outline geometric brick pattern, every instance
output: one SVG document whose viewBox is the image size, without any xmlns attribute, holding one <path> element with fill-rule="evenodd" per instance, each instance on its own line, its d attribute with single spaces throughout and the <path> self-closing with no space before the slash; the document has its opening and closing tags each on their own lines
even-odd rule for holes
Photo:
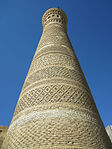
<svg viewBox="0 0 112 149">
<path fill-rule="evenodd" d="M 86 90 L 87 89 L 81 89 L 77 87 L 72 87 L 69 85 L 63 85 L 59 84 L 61 85 L 52 85 L 36 88 L 29 91 L 23 94 L 19 100 L 18 105 L 16 109 L 15 114 L 16 115 L 20 112 L 25 109 L 33 106 L 46 104 L 51 103 L 59 103 L 63 102 L 72 104 L 80 107 L 85 108 L 92 111 L 92 112 L 96 112 L 96 108 L 94 107 L 94 103 L 90 100 L 93 100 L 90 98 L 92 98 Z"/>
<path fill-rule="evenodd" d="M 94 148 L 94 149 L 98 148 L 103 149 L 105 148 L 104 143 L 108 143 L 108 141 L 104 139 L 105 135 L 103 132 L 105 130 L 101 130 L 101 127 L 98 125 L 92 124 L 91 122 L 79 120 L 77 119 L 74 120 L 74 118 L 69 118 L 69 117 L 73 115 L 69 115 L 69 113 L 67 118 L 67 114 L 66 113 L 63 117 L 59 117 L 59 116 L 56 112 L 57 116 L 58 117 L 40 117 L 40 119 L 34 119 L 30 121 L 30 120 L 20 127 L 15 127 L 15 129 L 13 129 L 9 130 L 9 139 L 7 140 L 7 144 L 11 143 L 10 144 L 10 148 L 16 148 L 18 145 L 18 148 L 62 148 L 72 148 L 76 147 L 77 149 L 80 145 L 80 148 Z M 18 137 L 18 132 L 21 136 L 22 137 Z M 100 140 L 99 135 L 102 137 L 102 140 Z M 15 138 L 17 138 L 16 143 L 14 142 Z M 109 148 L 109 144 L 107 144 L 108 149 Z M 57 111 L 60 112 L 62 111 Z M 72 128 L 71 126 L 72 123 Z M 99 144 L 100 141 L 100 146 Z M 64 120 L 64 124 L 63 122 Z"/>
<path fill-rule="evenodd" d="M 67 149 L 112 149 L 112 145 L 106 132 L 98 112 L 89 88 L 77 58 L 67 35 L 67 18 L 63 11 L 57 8 L 54 8 L 47 10 L 43 16 L 42 22 L 43 26 L 43 33 L 37 48 L 24 84 L 16 107 L 13 117 L 12 121 L 8 130 L 7 135 L 3 143 L 2 149 Z"/>
</svg>

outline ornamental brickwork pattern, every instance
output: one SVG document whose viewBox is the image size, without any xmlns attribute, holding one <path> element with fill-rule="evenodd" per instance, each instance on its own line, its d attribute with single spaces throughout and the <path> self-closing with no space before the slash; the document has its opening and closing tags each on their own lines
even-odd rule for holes
<svg viewBox="0 0 112 149">
<path fill-rule="evenodd" d="M 92 96 L 85 78 L 71 44 L 67 35 L 67 18 L 63 11 L 57 8 L 52 8 L 47 10 L 43 16 L 42 22 L 43 26 L 43 33 L 38 46 L 35 54 L 30 68 L 23 87 L 16 107 L 12 121 L 8 130 L 7 135 L 3 144 L 2 149 L 112 149 L 112 145 L 106 132 L 98 112 Z"/>
</svg>

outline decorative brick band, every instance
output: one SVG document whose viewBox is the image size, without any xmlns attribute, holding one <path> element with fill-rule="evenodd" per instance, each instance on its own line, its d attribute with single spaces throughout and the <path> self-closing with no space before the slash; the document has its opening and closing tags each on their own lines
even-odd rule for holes
<svg viewBox="0 0 112 149">
<path fill-rule="evenodd" d="M 30 68 L 21 92 L 11 123 L 1 149 L 112 149 L 112 145 L 106 132 L 102 121 L 100 117 L 92 96 L 89 88 L 79 63 L 66 32 L 67 20 L 65 13 L 61 10 L 57 8 L 53 8 L 46 11 L 42 19 L 43 29 L 43 33 L 38 46 Z"/>
</svg>

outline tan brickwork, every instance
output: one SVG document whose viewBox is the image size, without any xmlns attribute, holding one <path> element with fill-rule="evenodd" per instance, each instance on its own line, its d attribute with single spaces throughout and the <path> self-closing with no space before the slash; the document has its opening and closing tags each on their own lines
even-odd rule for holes
<svg viewBox="0 0 112 149">
<path fill-rule="evenodd" d="M 2 149 L 112 149 L 112 145 L 106 132 L 98 112 L 89 88 L 77 58 L 67 35 L 67 18 L 63 11 L 57 8 L 52 8 L 47 10 L 43 16 L 42 22 L 43 26 L 43 33 L 36 51 L 30 68 L 21 92 L 14 114 L 12 121 L 8 130 L 7 135 L 3 144 Z"/>
<path fill-rule="evenodd" d="M 7 131 L 8 127 L 6 126 L 0 126 L 0 149 L 1 149 L 1 148 L 3 141 L 5 138 Z"/>
</svg>

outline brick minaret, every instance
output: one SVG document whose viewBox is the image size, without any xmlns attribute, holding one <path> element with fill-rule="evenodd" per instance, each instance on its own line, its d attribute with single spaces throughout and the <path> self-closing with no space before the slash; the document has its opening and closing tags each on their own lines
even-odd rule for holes
<svg viewBox="0 0 112 149">
<path fill-rule="evenodd" d="M 55 8 L 51 8 L 45 12 L 42 19 L 43 29 L 43 33 L 38 46 L 31 65 L 19 98 L 12 121 L 8 130 L 8 132 L 4 142 L 3 143 L 2 149 L 112 149 L 112 146 L 103 124 L 101 120 L 92 96 L 77 58 L 75 54 L 69 39 L 67 35 L 67 18 L 65 14 L 61 9 Z"/>
</svg>

